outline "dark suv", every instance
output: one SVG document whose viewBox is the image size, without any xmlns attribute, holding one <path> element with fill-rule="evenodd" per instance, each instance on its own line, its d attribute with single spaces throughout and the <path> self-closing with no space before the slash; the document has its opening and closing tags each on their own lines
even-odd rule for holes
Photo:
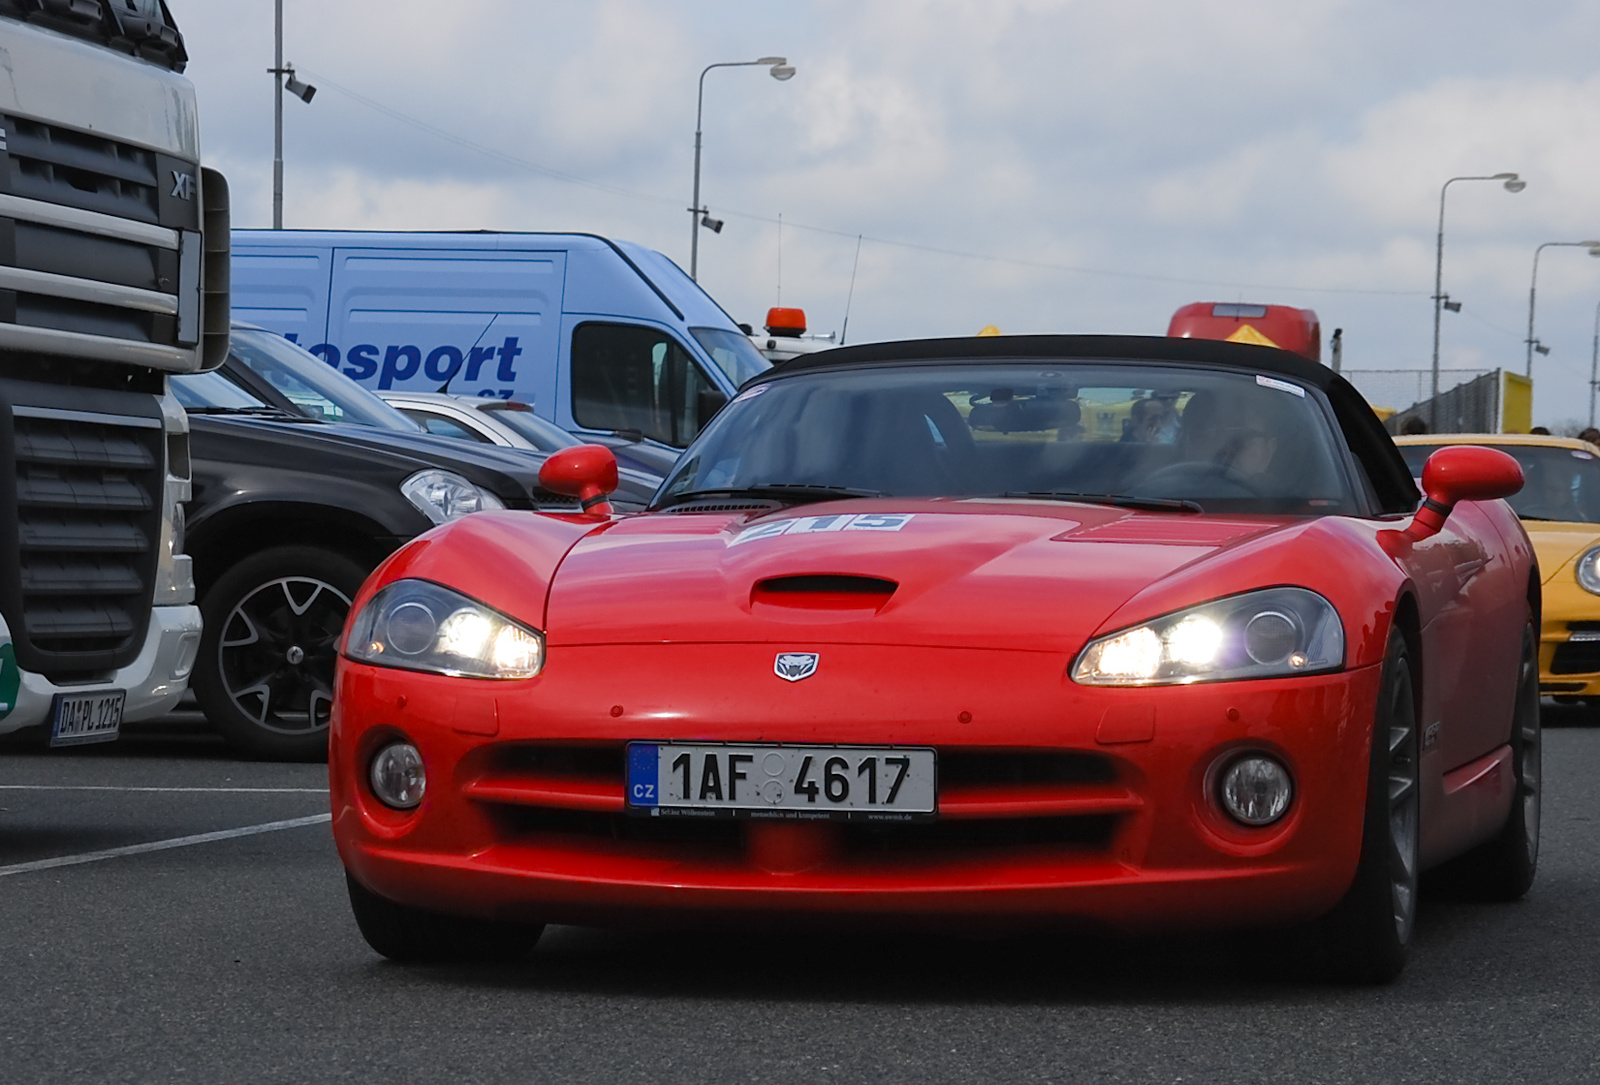
<svg viewBox="0 0 1600 1085">
<path fill-rule="evenodd" d="M 192 555 L 204 631 L 191 686 L 208 720 L 236 750 L 259 758 L 317 758 L 325 753 L 336 643 L 355 592 L 368 573 L 399 545 L 434 526 L 485 508 L 576 511 L 576 502 L 538 487 L 538 456 L 509 454 L 421 433 L 321 421 L 280 410 L 216 372 L 172 378 L 173 391 L 189 412 L 193 497 L 187 508 L 186 552 Z M 624 483 L 615 503 L 621 512 L 643 507 L 653 486 Z"/>
</svg>

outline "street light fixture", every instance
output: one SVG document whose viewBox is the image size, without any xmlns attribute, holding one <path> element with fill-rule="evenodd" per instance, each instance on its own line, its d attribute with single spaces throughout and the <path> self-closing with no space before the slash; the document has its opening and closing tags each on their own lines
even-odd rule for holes
<svg viewBox="0 0 1600 1085">
<path fill-rule="evenodd" d="M 704 83 L 706 75 L 715 68 L 750 66 L 766 66 L 773 79 L 782 82 L 791 79 L 797 70 L 783 56 L 768 56 L 751 61 L 714 63 L 704 68 L 699 79 L 694 156 L 694 173 L 692 206 L 688 209 L 691 214 L 691 244 L 690 279 L 697 279 L 699 230 L 703 227 L 719 234 L 724 222 L 711 217 L 705 207 L 701 205 L 700 192 Z"/>
<path fill-rule="evenodd" d="M 275 96 L 275 129 L 273 195 L 273 230 L 283 229 L 283 165 L 282 144 L 283 122 L 283 94 L 285 90 L 309 104 L 316 92 L 316 88 L 299 80 L 296 76 L 292 65 L 285 65 L 283 59 L 283 0 L 275 0 L 275 65 L 267 71 L 275 76 L 277 92 Z"/>
<path fill-rule="evenodd" d="M 1441 188 L 1439 219 L 1436 246 L 1436 276 L 1434 297 L 1434 317 L 1430 407 L 1430 429 L 1437 433 L 1438 425 L 1440 319 L 1442 307 L 1457 313 L 1460 309 L 1460 302 L 1451 302 L 1442 290 L 1442 257 L 1445 199 L 1448 187 L 1458 181 L 1500 181 L 1508 192 L 1519 193 L 1526 187 L 1526 182 L 1520 179 L 1517 173 L 1503 172 L 1486 176 L 1462 176 L 1450 178 Z"/>
<path fill-rule="evenodd" d="M 1527 346 L 1526 375 L 1531 379 L 1533 354 L 1537 351 L 1540 355 L 1548 355 L 1550 351 L 1535 337 L 1534 330 L 1537 271 L 1540 252 L 1546 247 L 1585 247 L 1591 257 L 1600 257 L 1600 241 L 1589 240 L 1577 242 L 1547 242 L 1536 247 L 1533 262 L 1530 295 Z"/>
</svg>

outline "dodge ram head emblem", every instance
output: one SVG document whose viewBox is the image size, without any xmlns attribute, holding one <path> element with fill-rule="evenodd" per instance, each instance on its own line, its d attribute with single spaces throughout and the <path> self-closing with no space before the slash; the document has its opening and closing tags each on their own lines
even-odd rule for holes
<svg viewBox="0 0 1600 1085">
<path fill-rule="evenodd" d="M 816 672 L 819 661 L 819 653 L 788 652 L 776 655 L 774 671 L 777 676 L 791 682 L 799 681 L 810 676 Z"/>
</svg>

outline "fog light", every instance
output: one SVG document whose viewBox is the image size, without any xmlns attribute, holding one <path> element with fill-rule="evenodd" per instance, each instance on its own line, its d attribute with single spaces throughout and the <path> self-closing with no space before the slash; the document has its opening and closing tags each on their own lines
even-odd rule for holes
<svg viewBox="0 0 1600 1085">
<path fill-rule="evenodd" d="M 372 760 L 369 775 L 370 785 L 377 798 L 385 804 L 396 809 L 411 809 L 419 804 L 425 792 L 426 779 L 423 761 L 417 748 L 406 742 L 397 742 L 383 747 Z"/>
<path fill-rule="evenodd" d="M 1288 809 L 1293 797 L 1293 786 L 1287 769 L 1274 759 L 1260 755 L 1250 755 L 1234 761 L 1221 776 L 1218 796 L 1225 811 L 1240 823 L 1253 827 L 1268 825 L 1280 819 Z"/>
</svg>

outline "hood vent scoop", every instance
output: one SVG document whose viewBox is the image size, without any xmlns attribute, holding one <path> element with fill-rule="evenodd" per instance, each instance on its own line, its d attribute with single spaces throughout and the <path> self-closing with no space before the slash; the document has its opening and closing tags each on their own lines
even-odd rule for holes
<svg viewBox="0 0 1600 1085">
<path fill-rule="evenodd" d="M 834 614 L 842 618 L 860 617 L 875 613 L 885 605 L 898 587 L 894 580 L 859 575 L 811 574 L 767 578 L 756 583 L 751 594 L 752 609 L 757 613 L 779 611 L 802 612 L 816 618 Z"/>
<path fill-rule="evenodd" d="M 675 514 L 700 513 L 719 513 L 745 511 L 771 511 L 783 507 L 781 502 L 769 500 L 746 501 L 736 500 L 700 500 L 672 506 L 660 511 Z"/>
</svg>

